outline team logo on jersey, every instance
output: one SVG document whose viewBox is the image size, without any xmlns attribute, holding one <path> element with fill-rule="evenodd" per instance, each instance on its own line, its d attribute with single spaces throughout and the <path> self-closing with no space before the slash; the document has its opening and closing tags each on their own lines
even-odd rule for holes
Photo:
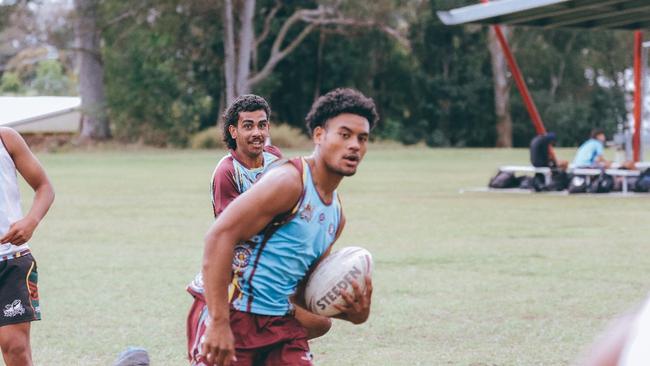
<svg viewBox="0 0 650 366">
<path fill-rule="evenodd" d="M 313 210 L 312 206 L 308 203 L 304 208 L 300 214 L 300 218 L 307 221 L 308 222 L 310 222 L 312 218 Z"/>
<path fill-rule="evenodd" d="M 332 223 L 331 222 L 328 228 L 328 234 L 330 235 L 334 235 L 335 233 L 334 224 Z"/>
<path fill-rule="evenodd" d="M 250 258 L 252 253 L 252 251 L 249 246 L 240 244 L 234 248 L 234 253 L 232 265 L 232 268 L 235 273 L 239 273 L 243 272 L 250 262 Z"/>
<path fill-rule="evenodd" d="M 325 214 L 323 213 L 322 212 L 319 216 L 319 223 L 323 223 L 325 220 Z"/>
<path fill-rule="evenodd" d="M 25 309 L 19 299 L 16 299 L 10 304 L 5 305 L 5 307 L 3 311 L 5 317 L 14 317 L 19 315 L 23 315 L 25 313 Z"/>
</svg>

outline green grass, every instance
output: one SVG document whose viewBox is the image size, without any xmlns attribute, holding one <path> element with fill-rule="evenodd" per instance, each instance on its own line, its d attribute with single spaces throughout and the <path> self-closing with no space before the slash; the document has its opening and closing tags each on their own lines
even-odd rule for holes
<svg viewBox="0 0 650 366">
<path fill-rule="evenodd" d="M 650 199 L 643 197 L 630 198 L 458 193 L 461 188 L 484 186 L 499 164 L 526 162 L 526 150 L 387 148 L 372 148 L 356 176 L 345 180 L 339 189 L 349 223 L 337 246 L 358 245 L 371 250 L 375 259 L 373 312 L 369 321 L 359 327 L 337 320 L 329 334 L 311 343 L 319 365 L 569 365 L 614 315 L 641 301 L 649 289 L 647 270 L 650 266 L 648 225 Z M 109 365 L 129 344 L 148 348 L 154 365 L 185 365 L 185 316 L 191 301 L 184 288 L 199 268 L 203 236 L 212 220 L 208 184 L 213 167 L 223 153 L 215 151 L 129 151 L 81 153 L 39 154 L 58 192 L 55 204 L 31 243 L 39 264 L 41 301 L 44 320 L 33 325 L 33 345 L 36 365 Z M 23 185 L 24 202 L 32 199 Z"/>
</svg>

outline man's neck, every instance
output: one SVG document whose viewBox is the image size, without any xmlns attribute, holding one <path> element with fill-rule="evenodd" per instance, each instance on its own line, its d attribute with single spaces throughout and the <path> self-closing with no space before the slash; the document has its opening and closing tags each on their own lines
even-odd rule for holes
<svg viewBox="0 0 650 366">
<path fill-rule="evenodd" d="M 238 160 L 248 169 L 254 169 L 262 167 L 264 162 L 263 153 L 258 155 L 259 156 L 252 157 L 243 152 L 239 151 L 240 150 L 235 150 L 234 152 L 236 156 L 237 160 Z"/>
<path fill-rule="evenodd" d="M 321 198 L 331 203 L 333 193 L 340 183 L 344 176 L 335 173 L 328 169 L 322 160 L 323 159 L 318 159 L 316 155 L 312 155 L 306 159 L 310 167 L 312 178 L 315 186 Z"/>
</svg>

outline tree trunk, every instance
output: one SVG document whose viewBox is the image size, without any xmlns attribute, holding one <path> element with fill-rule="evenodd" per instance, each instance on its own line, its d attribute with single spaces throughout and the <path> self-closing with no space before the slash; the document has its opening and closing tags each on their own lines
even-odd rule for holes
<svg viewBox="0 0 650 366">
<path fill-rule="evenodd" d="M 234 28 L 232 4 L 232 0 L 224 0 L 224 11 L 223 15 L 224 23 L 224 48 L 225 52 L 224 65 L 225 80 L 226 86 L 226 104 L 229 105 L 235 98 L 235 84 L 236 80 L 235 75 L 235 62 L 236 58 L 234 40 Z"/>
<path fill-rule="evenodd" d="M 106 108 L 106 104 L 103 80 L 103 66 L 100 47 L 100 33 L 97 26 L 97 10 L 98 3 L 94 0 L 75 0 L 75 5 L 77 12 L 77 16 L 75 24 L 75 34 L 78 51 L 79 73 L 79 80 L 82 114 L 80 136 L 81 140 L 105 140 L 111 137 Z"/>
<path fill-rule="evenodd" d="M 221 131 L 221 127 L 223 126 L 222 118 L 221 117 L 228 106 L 228 105 L 225 99 L 225 90 L 223 89 L 222 88 L 219 94 L 219 103 L 216 126 L 220 129 L 218 130 Z"/>
<path fill-rule="evenodd" d="M 510 94 L 509 96 L 510 87 L 507 75 L 508 71 L 505 57 L 493 29 L 490 29 L 488 38 L 489 44 L 489 50 L 491 57 L 494 90 L 496 122 L 496 130 L 497 134 L 496 147 L 512 147 L 512 120 L 510 112 Z M 507 40 L 509 32 L 508 28 L 502 26 L 502 31 Z"/>
<path fill-rule="evenodd" d="M 248 94 L 250 91 L 250 86 L 248 81 L 250 73 L 251 60 L 251 56 L 254 39 L 254 35 L 253 20 L 255 8 L 255 0 L 245 0 L 240 18 L 240 22 L 241 26 L 239 34 L 239 51 L 237 75 L 236 92 L 237 95 Z"/>
</svg>

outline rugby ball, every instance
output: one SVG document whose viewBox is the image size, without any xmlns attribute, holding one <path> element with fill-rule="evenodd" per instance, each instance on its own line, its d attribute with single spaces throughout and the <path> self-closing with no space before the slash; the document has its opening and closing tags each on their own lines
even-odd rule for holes
<svg viewBox="0 0 650 366">
<path fill-rule="evenodd" d="M 371 275 L 372 269 L 372 255 L 366 250 L 359 247 L 345 247 L 331 254 L 319 263 L 308 279 L 305 289 L 305 301 L 308 308 L 314 313 L 329 317 L 341 313 L 333 304 L 343 305 L 347 304 L 341 294 L 341 289 L 354 296 L 354 290 L 351 284 L 354 280 L 358 283 L 362 292 L 365 290 L 365 275 Z"/>
</svg>

